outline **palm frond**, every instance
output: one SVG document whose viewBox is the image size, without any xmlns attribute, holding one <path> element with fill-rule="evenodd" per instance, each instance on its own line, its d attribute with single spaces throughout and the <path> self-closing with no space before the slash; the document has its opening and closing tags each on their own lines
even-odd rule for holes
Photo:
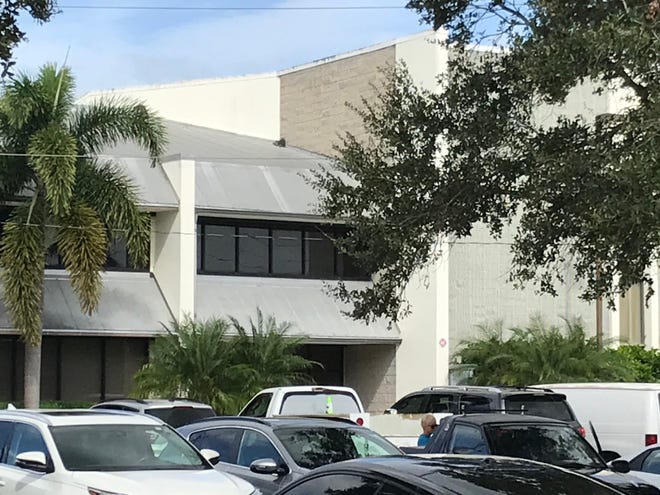
<svg viewBox="0 0 660 495">
<path fill-rule="evenodd" d="M 16 207 L 5 225 L 0 247 L 0 266 L 2 270 L 1 276 L 4 292 L 3 297 L 13 324 L 20 332 L 26 342 L 36 346 L 41 340 L 41 317 L 43 284 L 45 257 L 43 219 L 44 211 L 43 204 L 37 204 L 33 210 L 30 223 L 27 223 L 29 212 L 28 206 Z"/>
<path fill-rule="evenodd" d="M 45 189 L 47 199 L 54 215 L 63 216 L 68 213 L 71 201 L 74 186 L 76 179 L 76 161 L 77 147 L 75 139 L 64 129 L 56 125 L 51 125 L 34 133 L 28 147 L 31 162 L 39 178 Z"/>
<path fill-rule="evenodd" d="M 0 103 L 0 112 L 5 118 L 9 126 L 18 129 L 22 128 L 33 116 L 36 113 L 42 113 L 39 108 L 40 102 L 38 95 L 38 90 L 33 79 L 25 73 L 20 73 L 4 86 Z"/>
<path fill-rule="evenodd" d="M 41 67 L 37 78 L 39 93 L 46 103 L 46 110 L 50 104 L 51 122 L 61 124 L 65 122 L 73 107 L 75 100 L 75 80 L 69 67 L 65 67 L 58 68 L 56 64 L 48 63 Z"/>
<path fill-rule="evenodd" d="M 125 98 L 108 98 L 78 107 L 72 114 L 70 122 L 70 130 L 76 137 L 84 150 L 89 153 L 100 153 L 105 149 L 124 141 L 133 141 L 148 152 L 154 166 L 165 152 L 167 143 L 166 132 L 163 121 L 157 114 L 146 107 L 143 103 Z"/>
<path fill-rule="evenodd" d="M 97 212 L 109 231 L 111 237 L 122 237 L 126 239 L 129 255 L 138 265 L 145 265 L 148 260 L 149 250 L 150 218 L 148 214 L 140 211 L 138 205 L 139 201 L 138 190 L 126 173 L 115 164 L 111 162 L 99 162 L 85 159 L 78 161 L 75 196 L 89 205 Z"/>
<path fill-rule="evenodd" d="M 100 219 L 93 209 L 86 205 L 77 201 L 72 204 L 68 215 L 62 218 L 62 225 L 58 230 L 56 238 L 58 250 L 63 259 L 64 266 L 70 275 L 71 286 L 78 297 L 82 310 L 90 315 L 97 307 L 100 299 L 102 284 L 100 273 L 103 269 L 106 258 L 108 242 L 104 226 Z"/>
</svg>

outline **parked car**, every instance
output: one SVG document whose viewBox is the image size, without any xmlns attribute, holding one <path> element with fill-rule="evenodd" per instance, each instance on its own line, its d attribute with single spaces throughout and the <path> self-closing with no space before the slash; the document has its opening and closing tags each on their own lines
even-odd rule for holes
<svg viewBox="0 0 660 495">
<path fill-rule="evenodd" d="M 132 412 L 140 414 L 147 414 L 158 418 L 175 428 L 202 419 L 216 416 L 215 412 L 211 406 L 200 402 L 193 401 L 186 399 L 122 399 L 102 402 L 93 406 L 92 409 L 116 410 Z"/>
<path fill-rule="evenodd" d="M 218 417 L 201 421 L 179 428 L 179 432 L 199 449 L 211 449 L 220 453 L 220 460 L 216 468 L 247 479 L 266 495 L 304 475 L 310 470 L 331 463 L 362 457 L 389 455 L 400 455 L 401 451 L 387 440 L 367 428 L 361 427 L 350 421 L 336 418 L 283 418 Z"/>
<path fill-rule="evenodd" d="M 631 473 L 656 487 L 660 488 L 660 444 L 653 444 L 638 452 L 630 456 L 621 458 L 628 461 L 631 469 Z"/>
<path fill-rule="evenodd" d="M 331 386 L 288 386 L 265 389 L 256 394 L 240 412 L 238 416 L 261 417 L 290 416 L 319 416 L 324 415 L 348 417 L 361 426 L 368 426 L 369 418 L 356 391 L 349 387 Z"/>
<path fill-rule="evenodd" d="M 559 494 L 582 495 L 621 495 L 617 490 L 582 475 L 543 464 L 526 460 L 490 457 L 451 457 L 424 459 L 409 457 L 398 457 L 363 459 L 338 463 L 315 470 L 280 491 L 276 495 L 309 495 L 322 494 L 345 495 L 439 495 L 456 494 L 503 495 L 555 495 Z"/>
<path fill-rule="evenodd" d="M 392 414 L 459 413 L 496 412 L 505 412 L 509 414 L 517 413 L 550 418 L 570 423 L 582 436 L 586 433 L 566 399 L 566 396 L 546 388 L 518 387 L 455 386 L 434 386 L 406 395 L 384 412 Z"/>
<path fill-rule="evenodd" d="M 560 383 L 556 384 L 542 385 L 566 396 L 582 425 L 593 424 L 603 448 L 616 451 L 625 456 L 634 455 L 646 446 L 660 442 L 660 383 Z M 588 430 L 586 438 L 596 445 Z"/>
<path fill-rule="evenodd" d="M 660 495 L 659 489 L 628 473 L 630 469 L 628 462 L 623 460 L 613 460 L 619 457 L 618 453 L 605 451 L 600 454 L 568 424 L 547 418 L 529 416 L 494 414 L 490 414 L 473 414 L 448 416 L 442 419 L 423 452 L 430 454 L 448 453 L 452 454 L 495 455 L 520 458 L 537 461 L 576 471 L 603 482 L 631 495 L 635 494 Z"/>
<path fill-rule="evenodd" d="M 165 423 L 149 416 L 107 411 L 77 410 L 73 411 L 57 410 L 36 412 L 24 410 L 2 410 L 0 414 L 0 493 L 28 495 L 106 495 L 129 494 L 152 495 L 177 495 L 188 493 L 199 495 L 249 495 L 255 493 L 255 489 L 248 481 L 214 470 L 210 460 L 217 459 L 217 452 L 198 451 Z"/>
</svg>

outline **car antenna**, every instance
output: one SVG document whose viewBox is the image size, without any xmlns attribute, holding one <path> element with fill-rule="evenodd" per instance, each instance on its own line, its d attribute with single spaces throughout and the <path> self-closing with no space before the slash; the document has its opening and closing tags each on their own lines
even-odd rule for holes
<svg viewBox="0 0 660 495">
<path fill-rule="evenodd" d="M 589 423 L 590 429 L 596 445 L 597 447 L 598 453 L 602 455 L 603 450 L 601 445 L 597 434 L 593 425 L 592 421 L 590 419 Z"/>
</svg>

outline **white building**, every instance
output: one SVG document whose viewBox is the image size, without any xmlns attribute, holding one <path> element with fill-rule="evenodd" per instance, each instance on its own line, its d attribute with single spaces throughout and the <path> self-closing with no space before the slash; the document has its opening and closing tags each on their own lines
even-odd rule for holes
<svg viewBox="0 0 660 495">
<path fill-rule="evenodd" d="M 569 281 L 556 298 L 536 295 L 532 290 L 518 291 L 505 282 L 510 261 L 507 237 L 496 242 L 478 225 L 471 238 L 446 247 L 444 258 L 415 277 L 406 288 L 413 314 L 393 327 L 382 321 L 368 326 L 342 316 L 342 306 L 325 293 L 324 284 L 343 277 L 357 288 L 371 282 L 336 251 L 326 235 L 341 235 L 341 226 L 331 226 L 315 213 L 316 192 L 304 181 L 304 175 L 326 161 L 338 134 L 348 131 L 359 136 L 363 133 L 359 117 L 345 105 L 373 95 L 372 85 L 383 79 L 379 68 L 404 60 L 417 85 L 436 90 L 436 75 L 446 72 L 450 53 L 437 42 L 438 33 L 426 32 L 275 73 L 115 90 L 113 94 L 140 98 L 169 120 L 170 152 L 161 167 L 149 168 L 145 155 L 129 145 L 107 151 L 123 164 L 141 187 L 143 207 L 152 213 L 151 261 L 148 270 L 131 272 L 124 248 L 116 245 L 112 258 L 123 270 L 107 271 L 100 311 L 90 318 L 81 313 L 62 270 L 50 270 L 46 280 L 43 383 L 45 399 L 88 400 L 127 394 L 132 375 L 145 358 L 150 338 L 162 331 L 161 323 L 191 315 L 201 319 L 229 314 L 245 321 L 257 308 L 296 325 L 296 331 L 310 339 L 305 354 L 326 365 L 318 381 L 355 386 L 369 409 L 379 412 L 404 394 L 427 385 L 448 383 L 451 354 L 464 339 L 475 335 L 476 325 L 501 320 L 508 325 L 525 324 L 531 315 L 540 314 L 550 322 L 581 315 L 589 328 L 594 328 L 596 307 L 578 300 L 579 287 Z M 621 301 L 621 311 L 604 313 L 605 335 L 660 347 L 660 309 L 657 296 L 646 309 L 637 291 Z M 0 401 L 21 396 L 21 351 L 5 313 L 0 320 L 0 377 Z M 615 95 L 595 96 L 586 87 L 575 90 L 561 112 L 593 116 L 619 109 L 623 100 Z M 558 109 L 539 109 L 539 118 L 553 118 Z M 105 94 L 97 92 L 82 98 L 84 103 Z"/>
</svg>

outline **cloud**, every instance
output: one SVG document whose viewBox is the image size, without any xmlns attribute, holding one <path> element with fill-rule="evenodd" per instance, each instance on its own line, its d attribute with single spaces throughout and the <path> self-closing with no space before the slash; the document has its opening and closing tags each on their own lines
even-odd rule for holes
<svg viewBox="0 0 660 495">
<path fill-rule="evenodd" d="M 350 50 L 359 48 L 422 30 L 414 13 L 403 9 L 390 10 L 262 11 L 185 12 L 169 11 L 150 12 L 138 11 L 65 10 L 49 23 L 41 26 L 28 26 L 29 42 L 20 46 L 16 53 L 19 69 L 33 69 L 45 62 L 61 62 L 70 45 L 69 63 L 77 77 L 80 94 L 95 89 L 106 89 L 133 85 L 161 83 L 198 78 L 217 77 L 278 70 Z M 269 3 L 284 7 L 310 6 L 309 0 L 288 0 Z M 360 0 L 360 5 L 402 5 L 399 0 Z M 340 5 L 341 0 L 334 0 L 331 5 Z"/>
</svg>

